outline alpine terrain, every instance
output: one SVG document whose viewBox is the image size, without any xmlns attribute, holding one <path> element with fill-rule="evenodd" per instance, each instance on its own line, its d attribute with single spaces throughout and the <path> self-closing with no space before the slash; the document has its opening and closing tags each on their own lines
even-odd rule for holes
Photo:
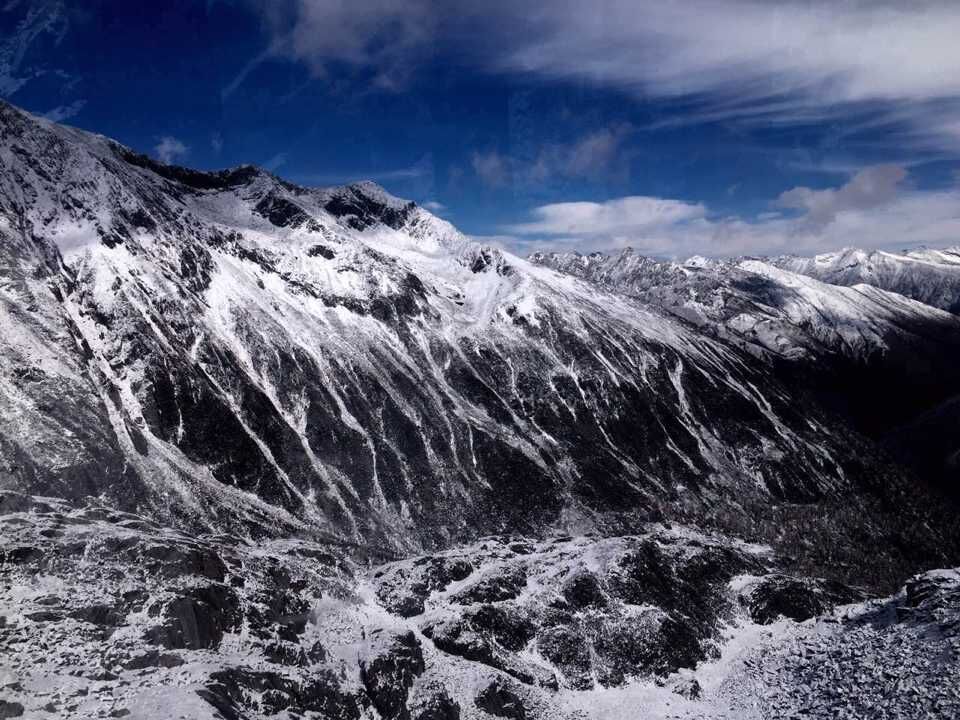
<svg viewBox="0 0 960 720">
<path fill-rule="evenodd" d="M 960 250 L 885 253 L 850 250 L 827 256 L 661 262 L 635 253 L 516 255 L 474 242 L 447 222 L 369 182 L 323 189 L 300 187 L 252 165 L 206 173 L 155 161 L 110 140 L 0 104 L 0 717 L 341 718 L 345 719 L 945 717 L 960 716 L 960 572 L 959 473 L 960 463 Z"/>
</svg>

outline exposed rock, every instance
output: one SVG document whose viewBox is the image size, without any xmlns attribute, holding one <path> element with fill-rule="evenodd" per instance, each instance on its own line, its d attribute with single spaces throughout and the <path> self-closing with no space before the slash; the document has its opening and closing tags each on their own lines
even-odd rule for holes
<svg viewBox="0 0 960 720">
<path fill-rule="evenodd" d="M 218 647 L 225 632 L 235 630 L 241 619 L 239 599 L 233 589 L 224 585 L 207 585 L 193 588 L 181 595 L 163 603 L 162 608 L 156 608 L 152 611 L 163 617 L 165 622 L 148 630 L 147 635 L 150 641 L 169 649 L 189 648 L 193 649 Z"/>
<path fill-rule="evenodd" d="M 424 663 L 419 641 L 412 632 L 397 634 L 377 629 L 371 634 L 366 653 L 360 664 L 361 679 L 373 705 L 384 720 L 409 720 L 410 714 L 406 704 L 409 691 L 416 677 L 424 672 Z"/>
<path fill-rule="evenodd" d="M 802 621 L 830 611 L 837 605 L 862 599 L 862 595 L 838 583 L 830 583 L 820 580 L 804 579 L 775 574 L 766 576 L 749 588 L 747 602 L 751 616 L 758 623 L 765 624 L 773 622 L 780 617 L 787 617 L 796 621 Z"/>
<path fill-rule="evenodd" d="M 474 700 L 477 707 L 495 716 L 509 718 L 516 720 L 524 720 L 528 715 L 522 698 L 515 690 L 512 684 L 498 676 L 479 692 Z"/>
<path fill-rule="evenodd" d="M 594 687 L 591 658 L 590 645 L 584 637 L 572 628 L 559 626 L 545 630 L 537 639 L 537 647 L 540 653 L 560 670 L 571 688 L 578 690 L 588 690 Z"/>
<path fill-rule="evenodd" d="M 24 706 L 17 702 L 0 699 L 0 718 L 12 718 L 21 717 L 24 712 Z"/>
<path fill-rule="evenodd" d="M 447 692 L 440 690 L 416 701 L 412 711 L 412 720 L 459 720 L 461 716 L 460 704 L 453 700 Z"/>
<path fill-rule="evenodd" d="M 162 653 L 156 650 L 149 650 L 134 656 L 123 662 L 123 668 L 130 670 L 137 670 L 152 667 L 162 667 L 167 668 L 176 667 L 184 664 L 183 658 L 175 653 Z"/>
<path fill-rule="evenodd" d="M 578 610 L 588 608 L 601 608 L 607 604 L 606 596 L 601 587 L 599 579 L 591 572 L 583 570 L 577 570 L 568 577 L 563 586 L 563 596 L 572 607 Z"/>
<path fill-rule="evenodd" d="M 518 563 L 495 569 L 491 572 L 454 595 L 449 599 L 453 602 L 463 604 L 496 602 L 515 598 L 525 586 L 527 581 L 526 568 Z"/>
</svg>

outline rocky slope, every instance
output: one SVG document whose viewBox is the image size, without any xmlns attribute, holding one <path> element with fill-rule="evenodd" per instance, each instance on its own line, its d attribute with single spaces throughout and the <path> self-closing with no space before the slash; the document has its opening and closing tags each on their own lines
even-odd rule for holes
<svg viewBox="0 0 960 720">
<path fill-rule="evenodd" d="M 682 527 L 651 523 L 630 537 L 491 537 L 457 549 L 371 567 L 333 545 L 301 539 L 253 542 L 229 535 L 190 536 L 102 505 L 73 506 L 61 500 L 6 493 L 0 499 L 0 529 L 4 536 L 0 593 L 0 707 L 5 717 L 58 718 L 126 717 L 358 719 L 633 718 L 640 706 L 652 718 L 844 717 L 952 717 L 960 706 L 956 690 L 960 663 L 960 573 L 945 570 L 918 576 L 889 600 L 862 602 L 862 592 L 837 583 L 785 575 L 771 550 Z"/>
<path fill-rule="evenodd" d="M 866 362 L 878 356 L 889 355 L 908 347 L 928 355 L 945 354 L 956 345 L 959 323 L 948 312 L 885 285 L 894 283 L 871 282 L 870 264 L 846 266 L 850 272 L 842 278 L 825 273 L 809 272 L 819 261 L 795 258 L 714 260 L 694 257 L 682 263 L 653 260 L 627 249 L 615 254 L 537 253 L 529 258 L 532 262 L 589 280 L 604 288 L 644 300 L 721 337 L 745 347 L 759 357 L 775 357 L 801 361 L 820 360 L 833 355 Z M 919 280 L 915 295 L 960 298 L 960 287 L 938 285 L 936 279 Z M 877 255 L 851 251 L 847 256 L 867 258 Z M 945 272 L 955 270 L 949 261 L 942 266 Z M 943 251 L 944 257 L 953 257 L 949 251 Z"/>
<path fill-rule="evenodd" d="M 696 326 L 700 330 L 744 349 L 772 368 L 793 393 L 816 397 L 819 403 L 846 417 L 849 424 L 880 442 L 921 477 L 957 499 L 956 397 L 960 396 L 960 369 L 954 361 L 960 348 L 960 321 L 945 310 L 960 294 L 953 279 L 959 268 L 954 251 L 918 251 L 905 255 L 848 251 L 808 260 L 794 258 L 713 260 L 693 258 L 683 263 L 656 261 L 627 250 L 612 255 L 536 254 L 530 260 L 588 280 L 601 287 L 639 299 Z M 844 267 L 844 273 L 825 271 Z"/>
<path fill-rule="evenodd" d="M 851 437 L 835 418 L 788 390 L 776 375 L 742 351 L 658 309 L 468 241 L 450 225 L 370 184 L 320 190 L 300 188 L 250 166 L 211 174 L 160 165 L 105 138 L 54 125 L 4 105 L 0 110 L 0 211 L 5 258 L 2 302 L 10 327 L 2 362 L 2 483 L 7 487 L 70 498 L 94 495 L 184 528 L 225 530 L 253 536 L 309 533 L 401 552 L 494 532 L 623 527 L 663 512 L 679 518 L 732 517 L 748 525 L 771 502 L 834 499 L 856 507 L 863 483 L 896 476 L 870 444 Z"/>
<path fill-rule="evenodd" d="M 523 259 L 471 242 L 446 222 L 370 183 L 323 189 L 298 187 L 251 166 L 209 173 L 162 165 L 102 137 L 43 121 L 0 102 L 0 716 L 438 719 L 634 717 L 639 702 L 655 717 L 773 717 L 784 708 L 817 709 L 836 673 L 873 675 L 859 651 L 867 646 L 881 669 L 894 668 L 900 644 L 922 660 L 897 670 L 912 688 L 952 679 L 955 574 L 924 575 L 883 605 L 861 605 L 865 597 L 893 591 L 915 572 L 960 562 L 958 515 L 942 494 L 893 460 L 881 431 L 855 414 L 867 408 L 884 428 L 953 387 L 960 320 L 944 311 L 871 286 L 839 287 L 759 261 L 658 263 L 633 256 Z M 833 669 L 817 674 L 791 649 L 798 644 L 818 653 L 840 649 Z M 895 706 L 903 712 L 954 707 L 947 689 Z M 942 425 L 944 414 L 914 418 L 918 436 Z M 774 673 L 756 674 L 756 658 L 769 656 Z M 886 387 L 904 371 L 906 388 Z M 850 387 L 874 393 L 867 405 Z"/>
<path fill-rule="evenodd" d="M 849 286 L 865 284 L 893 292 L 954 313 L 960 312 L 960 248 L 911 250 L 898 253 L 847 248 L 840 251 L 818 255 L 812 258 L 785 256 L 771 259 L 770 262 L 784 269 L 809 276 L 831 284 Z"/>
</svg>

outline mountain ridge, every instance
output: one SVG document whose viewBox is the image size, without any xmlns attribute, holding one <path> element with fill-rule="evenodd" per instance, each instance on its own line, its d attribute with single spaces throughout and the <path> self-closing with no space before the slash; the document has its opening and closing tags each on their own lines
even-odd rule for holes
<svg viewBox="0 0 960 720">
<path fill-rule="evenodd" d="M 1 110 L 0 193 L 8 288 L 4 306 L 24 338 L 56 327 L 69 368 L 31 371 L 33 345 L 6 349 L 4 400 L 12 411 L 1 434 L 7 454 L 25 459 L 5 465 L 4 485 L 43 494 L 107 496 L 125 508 L 152 512 L 174 524 L 258 534 L 320 533 L 398 553 L 506 530 L 624 527 L 650 516 L 703 517 L 727 513 L 751 525 L 743 507 L 847 497 L 879 482 L 862 476 L 868 466 L 879 479 L 899 473 L 867 439 L 852 439 L 830 413 L 791 391 L 772 370 L 729 341 L 670 313 L 470 241 L 447 222 L 368 183 L 330 189 L 301 188 L 247 167 L 204 174 L 147 163 L 110 140 L 39 120 L 7 106 Z M 39 320 L 21 311 L 26 297 L 38 298 Z M 52 416 L 47 396 L 70 401 Z M 66 438 L 59 455 L 50 449 L 57 436 Z"/>
<path fill-rule="evenodd" d="M 606 718 L 642 706 L 665 717 L 742 717 L 822 708 L 824 687 L 846 689 L 830 706 L 866 713 L 896 677 L 905 689 L 895 701 L 905 717 L 954 706 L 960 576 L 942 568 L 960 561 L 960 531 L 952 497 L 902 457 L 882 431 L 912 417 L 913 452 L 936 438 L 935 463 L 954 450 L 950 406 L 914 415 L 952 390 L 960 318 L 882 289 L 837 286 L 757 260 L 665 264 L 638 259 L 604 278 L 561 271 L 471 241 L 444 220 L 371 184 L 305 189 L 249 166 L 207 173 L 157 164 L 105 138 L 51 124 L 0 104 L 0 527 L 0 674 L 7 675 L 0 715 L 35 717 L 174 714 L 213 720 L 301 715 L 349 720 Z M 849 691 L 854 677 L 868 696 Z"/>
</svg>

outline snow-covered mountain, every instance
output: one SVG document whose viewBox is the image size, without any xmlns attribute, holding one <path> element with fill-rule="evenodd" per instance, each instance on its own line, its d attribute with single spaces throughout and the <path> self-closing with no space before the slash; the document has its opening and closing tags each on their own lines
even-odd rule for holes
<svg viewBox="0 0 960 720">
<path fill-rule="evenodd" d="M 692 324 L 704 333 L 741 348 L 766 365 L 797 394 L 812 396 L 847 418 L 850 425 L 871 436 L 921 476 L 956 497 L 957 453 L 954 418 L 960 389 L 960 371 L 955 360 L 960 349 L 960 319 L 949 312 L 894 291 L 856 280 L 876 280 L 870 268 L 887 267 L 886 284 L 949 307 L 960 298 L 960 286 L 951 291 L 949 279 L 956 270 L 953 251 L 920 251 L 908 256 L 845 250 L 847 272 L 842 278 L 823 273 L 824 281 L 805 273 L 813 266 L 827 266 L 822 256 L 815 261 L 745 258 L 718 261 L 695 257 L 685 262 L 658 261 L 626 250 L 613 254 L 537 253 L 529 260 L 590 281 L 607 290 L 622 293 Z M 914 267 L 910 288 L 903 286 L 908 274 L 893 271 Z M 923 269 L 914 268 L 923 256 Z M 909 443 L 899 440 L 909 434 Z"/>
<path fill-rule="evenodd" d="M 399 549 L 439 543 L 484 532 L 535 528 L 554 523 L 586 527 L 675 506 L 692 513 L 729 502 L 816 498 L 851 490 L 850 463 L 872 462 L 870 448 L 852 445 L 830 418 L 796 400 L 762 365 L 668 313 L 467 240 L 453 226 L 369 183 L 330 189 L 303 189 L 250 166 L 209 174 L 160 165 L 105 138 L 55 125 L 3 105 L 0 180 L 4 265 L 3 414 L 4 484 L 60 496 L 96 495 L 197 527 L 243 527 L 254 534 L 311 530 Z"/>
<path fill-rule="evenodd" d="M 536 253 L 529 258 L 532 262 L 589 280 L 605 288 L 640 299 L 761 355 L 801 360 L 835 354 L 861 361 L 889 351 L 892 345 L 937 346 L 955 339 L 960 323 L 948 313 L 925 302 L 909 299 L 913 296 L 873 283 L 865 270 L 856 281 L 851 273 L 843 277 L 847 282 L 834 282 L 839 278 L 807 271 L 815 264 L 813 260 L 757 259 L 713 260 L 695 257 L 683 262 L 657 261 L 626 249 L 616 254 Z M 925 296 L 936 293 L 946 306 L 960 300 L 960 284 L 950 293 L 947 288 L 932 281 L 914 294 Z M 857 257 L 872 257 L 879 254 L 857 252 Z"/>
<path fill-rule="evenodd" d="M 786 256 L 770 259 L 770 263 L 787 270 L 809 276 L 831 284 L 851 286 L 865 284 L 893 292 L 954 313 L 960 313 L 960 247 L 945 249 L 917 249 L 897 253 L 886 251 L 872 251 L 850 248 L 809 258 Z"/>
<path fill-rule="evenodd" d="M 820 707 L 796 680 L 809 666 L 793 653 L 850 652 L 810 677 L 814 688 L 859 675 L 931 688 L 922 698 L 905 694 L 897 711 L 955 710 L 954 673 L 936 665 L 955 648 L 958 580 L 954 571 L 920 575 L 883 605 L 860 604 L 866 592 L 893 592 L 913 573 L 959 561 L 955 506 L 887 454 L 889 443 L 853 410 L 899 420 L 953 388 L 960 319 L 942 310 L 866 284 L 841 288 L 763 261 L 660 263 L 634 255 L 517 257 L 470 241 L 449 224 L 371 183 L 324 189 L 298 187 L 250 165 L 213 173 L 163 165 L 103 137 L 51 123 L 0 103 L 0 633 L 0 716 L 263 718 L 281 716 L 398 720 L 633 717 L 640 704 L 659 717 L 743 717 L 762 694 L 764 713 Z M 906 645 L 931 662 L 904 664 L 889 649 Z M 912 427 L 924 435 L 943 425 L 924 414 Z M 759 677 L 758 658 L 776 669 Z"/>
</svg>

